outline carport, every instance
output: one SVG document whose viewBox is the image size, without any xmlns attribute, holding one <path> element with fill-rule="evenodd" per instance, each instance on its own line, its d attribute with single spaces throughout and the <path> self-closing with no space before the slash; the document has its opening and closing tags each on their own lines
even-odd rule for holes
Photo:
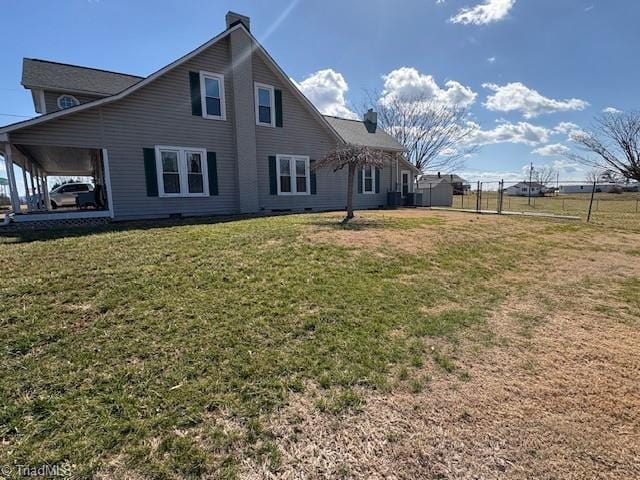
<svg viewBox="0 0 640 480">
<path fill-rule="evenodd" d="M 11 206 L 10 219 L 15 222 L 113 217 L 107 149 L 19 144 L 4 142 L 0 151 L 4 152 Z M 49 195 L 48 180 L 49 176 L 75 176 L 92 177 L 94 186 L 93 200 L 94 209 L 69 208 L 63 210 L 52 210 Z M 25 197 L 20 198 L 16 180 L 16 170 L 20 170 L 25 188 Z"/>
</svg>

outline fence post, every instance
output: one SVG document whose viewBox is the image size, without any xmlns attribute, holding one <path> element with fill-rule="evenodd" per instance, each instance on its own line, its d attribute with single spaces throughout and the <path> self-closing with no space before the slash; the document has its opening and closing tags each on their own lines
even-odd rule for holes
<svg viewBox="0 0 640 480">
<path fill-rule="evenodd" d="M 432 206 L 432 185 L 430 182 L 429 187 L 429 208 L 433 207 Z"/>
<path fill-rule="evenodd" d="M 594 181 L 592 189 L 588 212 L 587 223 L 591 222 L 590 221 L 592 210 L 593 202 L 595 194 L 596 188 L 596 181 Z"/>
<path fill-rule="evenodd" d="M 461 203 L 461 208 L 464 209 L 464 201 L 465 191 L 463 187 L 463 189 Z"/>
<path fill-rule="evenodd" d="M 479 212 L 480 208 L 480 181 L 477 182 L 476 199 L 476 211 Z"/>
</svg>

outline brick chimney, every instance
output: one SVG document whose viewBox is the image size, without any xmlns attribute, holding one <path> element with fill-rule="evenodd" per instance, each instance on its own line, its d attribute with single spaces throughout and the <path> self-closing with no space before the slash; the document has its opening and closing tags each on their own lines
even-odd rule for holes
<svg viewBox="0 0 640 480">
<path fill-rule="evenodd" d="M 231 28 L 237 24 L 242 23 L 250 32 L 250 18 L 246 16 L 230 11 L 226 15 L 226 25 L 227 29 Z"/>
</svg>

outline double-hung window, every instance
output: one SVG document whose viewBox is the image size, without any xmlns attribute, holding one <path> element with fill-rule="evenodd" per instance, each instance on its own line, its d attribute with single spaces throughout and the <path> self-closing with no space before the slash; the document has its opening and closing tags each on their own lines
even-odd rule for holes
<svg viewBox="0 0 640 480">
<path fill-rule="evenodd" d="M 211 119 L 226 120 L 226 114 L 224 88 L 224 76 L 219 74 L 204 72 L 200 72 L 200 81 L 202 108 L 202 113 L 203 117 Z"/>
<path fill-rule="evenodd" d="M 276 155 L 277 165 L 277 183 L 279 195 L 310 195 L 310 168 L 309 157 L 305 156 L 281 155 Z"/>
<path fill-rule="evenodd" d="M 206 157 L 206 150 L 197 148 L 156 146 L 156 162 L 158 177 L 159 195 L 165 197 L 180 197 L 203 196 L 208 195 L 208 177 Z"/>
<path fill-rule="evenodd" d="M 274 87 L 265 84 L 255 83 L 255 98 L 256 122 L 258 125 L 275 126 L 275 108 Z"/>
<path fill-rule="evenodd" d="M 362 178 L 363 183 L 362 188 L 363 193 L 370 194 L 375 193 L 375 175 L 376 173 L 375 168 L 370 165 L 363 166 L 363 174 Z"/>
</svg>

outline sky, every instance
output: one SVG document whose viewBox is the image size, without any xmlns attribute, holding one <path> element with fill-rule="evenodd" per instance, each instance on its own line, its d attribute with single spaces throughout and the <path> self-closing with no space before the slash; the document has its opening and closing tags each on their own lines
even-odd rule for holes
<svg viewBox="0 0 640 480">
<path fill-rule="evenodd" d="M 640 100 L 640 64 L 638 58 L 640 2 L 633 0 L 273 0 L 163 0 L 143 1 L 119 0 L 3 0 L 3 47 L 0 51 L 0 97 L 0 124 L 12 123 L 35 115 L 30 93 L 20 86 L 22 57 L 33 57 L 147 76 L 224 30 L 224 15 L 229 9 L 250 16 L 252 31 L 277 62 L 323 113 L 349 117 L 362 110 L 367 92 L 376 91 L 388 96 L 427 91 L 436 101 L 469 107 L 474 142 L 481 147 L 458 172 L 470 180 L 521 180 L 529 163 L 556 168 L 564 180 L 583 180 L 589 168 L 568 161 L 563 155 L 572 148 L 570 133 L 588 127 L 602 111 L 637 110 Z"/>
</svg>

